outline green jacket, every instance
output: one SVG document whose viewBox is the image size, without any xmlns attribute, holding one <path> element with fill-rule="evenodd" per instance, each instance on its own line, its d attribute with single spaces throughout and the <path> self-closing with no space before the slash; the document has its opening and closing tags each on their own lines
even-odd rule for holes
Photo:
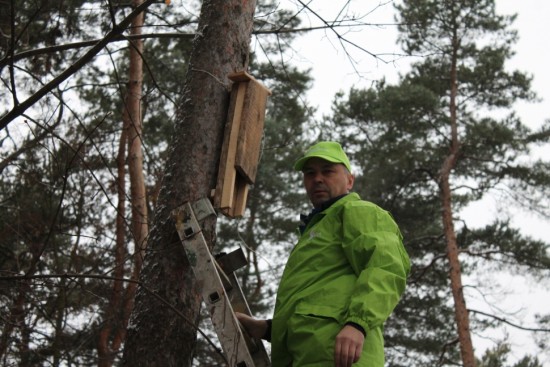
<svg viewBox="0 0 550 367">
<path fill-rule="evenodd" d="M 410 269 L 409 259 L 402 243 L 402 236 L 396 224 L 389 213 L 372 203 L 361 200 L 357 194 L 351 193 L 338 200 L 328 208 L 314 216 L 305 229 L 288 260 L 278 289 L 271 334 L 273 367 L 286 366 L 303 367 L 333 366 L 335 337 L 346 323 L 353 322 L 363 327 L 366 332 L 366 337 L 362 356 L 355 366 L 380 367 L 384 366 L 383 324 L 392 312 L 405 288 L 407 275 Z"/>
</svg>

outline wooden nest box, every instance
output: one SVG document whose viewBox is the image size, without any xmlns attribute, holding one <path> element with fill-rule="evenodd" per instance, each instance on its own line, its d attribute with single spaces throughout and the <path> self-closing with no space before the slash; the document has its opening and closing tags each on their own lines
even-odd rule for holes
<svg viewBox="0 0 550 367">
<path fill-rule="evenodd" d="M 249 186 L 254 184 L 260 155 L 260 149 L 263 132 L 267 98 L 272 92 L 247 73 L 243 71 L 229 75 L 229 79 L 234 81 L 231 92 L 228 116 L 225 128 L 223 145 L 220 160 L 217 183 L 213 199 L 214 207 L 218 209 L 225 215 L 232 218 L 244 216 Z"/>
</svg>

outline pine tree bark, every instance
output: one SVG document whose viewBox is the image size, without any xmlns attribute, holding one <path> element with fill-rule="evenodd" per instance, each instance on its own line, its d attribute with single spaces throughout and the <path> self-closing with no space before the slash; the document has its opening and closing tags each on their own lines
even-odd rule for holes
<svg viewBox="0 0 550 367">
<path fill-rule="evenodd" d="M 211 189 L 215 188 L 218 164 L 229 99 L 229 94 L 231 83 L 227 77 L 230 73 L 247 69 L 248 64 L 249 46 L 252 29 L 255 1 L 221 0 L 205 0 L 202 6 L 200 19 L 186 78 L 183 97 L 178 107 L 178 113 L 173 140 L 170 144 L 170 152 L 159 196 L 140 282 L 181 312 L 185 318 L 179 316 L 142 288 L 138 290 L 126 340 L 123 361 L 125 366 L 190 366 L 192 362 L 201 299 L 198 289 L 170 216 L 172 210 L 187 202 L 210 196 Z M 203 224 L 203 233 L 208 243 L 213 246 L 215 239 L 215 217 Z"/>
<path fill-rule="evenodd" d="M 455 319 L 458 331 L 460 350 L 462 361 L 464 367 L 475 367 L 476 364 L 470 332 L 469 317 L 463 292 L 461 269 L 455 229 L 453 224 L 452 195 L 450 184 L 450 176 L 452 171 L 455 167 L 460 153 L 460 143 L 458 137 L 457 107 L 456 103 L 458 82 L 457 73 L 457 66 L 458 38 L 455 33 L 453 40 L 453 53 L 451 61 L 450 82 L 451 80 L 450 97 L 450 108 L 451 142 L 449 154 L 446 158 L 441 168 L 439 185 L 442 205 L 442 217 L 443 225 L 447 246 L 447 255 L 449 262 L 449 274 L 454 302 L 455 308 Z"/>
</svg>

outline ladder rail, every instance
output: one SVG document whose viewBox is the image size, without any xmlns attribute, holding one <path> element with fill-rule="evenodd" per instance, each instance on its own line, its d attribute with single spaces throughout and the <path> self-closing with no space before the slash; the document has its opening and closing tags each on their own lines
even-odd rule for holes
<svg viewBox="0 0 550 367">
<path fill-rule="evenodd" d="M 201 228 L 199 222 L 216 213 L 208 199 L 201 199 L 193 203 L 187 203 L 173 211 L 172 215 L 175 220 L 176 229 L 200 288 L 203 301 L 207 308 L 214 327 L 227 360 L 230 366 L 245 367 L 270 367 L 270 362 L 261 340 L 254 340 L 242 330 L 240 324 L 235 315 L 232 303 L 236 306 L 239 312 L 250 314 L 250 310 L 240 286 L 234 273 L 226 274 L 220 267 L 209 249 Z"/>
</svg>

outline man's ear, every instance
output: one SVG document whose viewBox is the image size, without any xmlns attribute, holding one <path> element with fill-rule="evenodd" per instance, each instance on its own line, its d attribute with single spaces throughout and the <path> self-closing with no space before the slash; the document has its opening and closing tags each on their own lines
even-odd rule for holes
<svg viewBox="0 0 550 367">
<path fill-rule="evenodd" d="M 354 184 L 355 176 L 353 174 L 349 173 L 348 176 L 348 183 L 347 187 L 348 191 L 352 189 Z"/>
</svg>

